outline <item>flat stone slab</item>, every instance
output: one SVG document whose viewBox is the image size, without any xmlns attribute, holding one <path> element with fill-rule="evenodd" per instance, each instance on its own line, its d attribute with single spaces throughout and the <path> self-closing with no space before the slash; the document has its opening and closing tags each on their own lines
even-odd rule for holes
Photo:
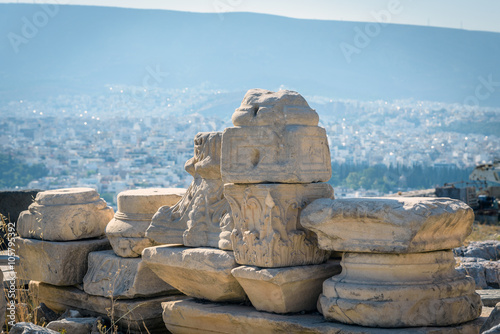
<svg viewBox="0 0 500 334">
<path fill-rule="evenodd" d="M 89 269 L 83 280 L 84 291 L 89 294 L 98 296 L 109 297 L 116 299 L 128 299 L 142 297 L 151 297 L 161 295 L 166 295 L 179 294 L 180 292 L 157 277 L 145 263 L 139 258 L 125 258 L 118 256 L 112 250 L 93 252 L 88 255 Z"/>
<path fill-rule="evenodd" d="M 175 334 L 223 333 L 227 334 L 240 333 L 252 334 L 273 333 L 297 333 L 320 334 L 476 334 L 487 319 L 483 317 L 467 323 L 451 327 L 431 327 L 390 329 L 386 328 L 372 328 L 348 325 L 326 321 L 319 313 L 282 315 L 256 311 L 253 307 L 247 306 L 210 303 L 201 303 L 192 299 L 162 303 L 163 311 L 163 319 L 168 330 Z"/>
<path fill-rule="evenodd" d="M 19 278 L 23 279 L 40 281 L 46 283 L 56 285 L 73 285 L 82 283 L 88 268 L 88 253 L 95 251 L 107 250 L 111 248 L 109 242 L 106 238 L 59 242 L 51 241 L 44 241 L 17 237 L 14 239 L 19 259 L 19 268 L 17 272 Z"/>
<path fill-rule="evenodd" d="M 143 252 L 142 256 L 143 260 L 157 276 L 175 288 L 189 296 L 215 301 L 223 301 L 240 302 L 246 300 L 245 293 L 240 285 L 231 273 L 231 270 L 238 266 L 234 258 L 233 252 L 206 247 L 194 248 L 170 246 L 147 247 Z"/>
<path fill-rule="evenodd" d="M 131 300 L 112 300 L 108 298 L 90 295 L 75 287 L 60 287 L 42 283 L 40 282 L 32 281 L 29 286 L 30 292 L 39 303 L 41 302 L 45 303 L 47 307 L 57 312 L 63 312 L 67 309 L 78 310 L 82 316 L 99 316 L 111 318 L 115 320 L 120 330 L 124 332 L 133 334 L 154 333 L 161 334 L 165 333 L 165 326 L 162 320 L 162 310 L 161 303 L 186 298 L 182 295 L 166 296 L 150 298 L 138 298 Z M 113 315 L 110 314 L 112 309 Z"/>
<path fill-rule="evenodd" d="M 500 289 L 486 289 L 482 290 L 476 290 L 476 293 L 480 295 L 483 305 L 487 307 L 495 307 L 497 303 L 500 303 Z"/>
<path fill-rule="evenodd" d="M 39 192 L 36 197 L 34 202 L 29 206 L 28 210 L 21 212 L 18 221 L 17 231 L 21 237 L 50 241 L 69 241 L 99 237 L 104 235 L 104 231 L 106 226 L 113 216 L 113 209 L 107 206 L 106 202 L 100 198 L 98 193 L 93 188 L 68 188 Z"/>
<path fill-rule="evenodd" d="M 347 252 L 396 253 L 414 253 L 450 249 L 461 246 L 467 236 L 471 233 L 474 216 L 472 209 L 462 201 L 445 198 L 398 198 L 377 198 L 319 199 L 311 203 L 302 211 L 300 221 L 302 226 L 315 232 L 318 236 L 319 247 L 323 249 Z"/>
<path fill-rule="evenodd" d="M 260 311 L 265 311 L 277 313 L 286 313 L 316 310 L 318 298 L 322 290 L 323 282 L 327 279 L 341 272 L 340 260 L 331 260 L 323 264 L 277 268 L 263 268 L 248 266 L 237 267 L 231 271 L 243 288 L 255 308 Z"/>
</svg>

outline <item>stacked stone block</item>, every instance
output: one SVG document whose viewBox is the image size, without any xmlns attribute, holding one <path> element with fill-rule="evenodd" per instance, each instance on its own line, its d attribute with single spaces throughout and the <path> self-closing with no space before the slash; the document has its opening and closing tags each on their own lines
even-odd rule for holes
<svg viewBox="0 0 500 334">
<path fill-rule="evenodd" d="M 342 259 L 342 273 L 325 281 L 318 305 L 320 311 L 327 320 L 372 327 L 407 327 L 456 325 L 476 319 L 481 313 L 481 300 L 475 289 L 474 279 L 455 270 L 455 260 L 451 249 L 460 246 L 471 231 L 473 220 L 472 209 L 458 200 L 419 198 L 361 198 L 336 200 L 320 199 L 309 205 L 301 214 L 302 225 L 318 233 L 320 248 L 345 252 Z"/>
<path fill-rule="evenodd" d="M 21 213 L 18 220 L 18 232 L 20 237 L 16 238 L 15 244 L 18 248 L 18 255 L 20 259 L 20 268 L 17 273 L 19 278 L 33 280 L 60 286 L 78 284 L 83 282 L 83 278 L 87 270 L 87 255 L 93 251 L 110 249 L 109 241 L 104 237 L 105 226 L 113 216 L 113 209 L 107 206 L 105 202 L 93 188 L 68 188 L 64 189 L 51 190 L 38 193 L 34 201 L 27 210 Z"/>
<path fill-rule="evenodd" d="M 188 296 L 214 301 L 235 302 L 245 301 L 246 297 L 244 291 L 232 275 L 231 270 L 238 266 L 235 260 L 230 243 L 222 232 L 221 223 L 226 229 L 232 229 L 232 221 L 229 204 L 224 196 L 220 170 L 221 132 L 198 133 L 194 139 L 194 156 L 186 162 L 185 168 L 194 178 L 184 197 L 174 206 L 160 208 L 153 218 L 146 235 L 162 246 L 151 247 L 144 249 L 142 256 L 150 268 L 163 280 Z"/>
<path fill-rule="evenodd" d="M 177 294 L 177 290 L 160 279 L 151 270 L 142 260 L 141 253 L 143 249 L 153 245 L 153 241 L 145 236 L 146 230 L 149 226 L 152 218 L 159 208 L 165 206 L 169 207 L 177 203 L 184 193 L 183 189 L 169 188 L 165 189 L 159 188 L 151 188 L 147 189 L 138 189 L 123 191 L 117 197 L 118 210 L 107 226 L 106 233 L 110 241 L 113 251 L 93 252 L 89 254 L 89 268 L 84 278 L 84 291 L 91 295 L 113 298 L 128 299 L 143 297 L 152 297 L 160 295 Z"/>
<path fill-rule="evenodd" d="M 233 273 L 245 290 L 254 307 L 260 310 L 281 313 L 294 312 L 315 309 L 317 297 L 323 280 L 339 271 L 338 263 L 325 263 L 331 252 L 319 249 L 315 235 L 301 226 L 299 216 L 302 208 L 315 199 L 324 198 L 333 198 L 333 190 L 327 182 L 331 175 L 330 154 L 325 130 L 317 126 L 319 119 L 317 114 L 299 93 L 284 90 L 276 92 L 259 89 L 254 89 L 247 92 L 240 106 L 231 117 L 235 127 L 225 129 L 222 139 L 221 171 L 225 195 L 231 206 L 234 228 L 230 234 L 236 261 L 241 267 L 233 269 Z M 262 299 L 263 295 L 276 296 L 267 300 Z"/>
</svg>

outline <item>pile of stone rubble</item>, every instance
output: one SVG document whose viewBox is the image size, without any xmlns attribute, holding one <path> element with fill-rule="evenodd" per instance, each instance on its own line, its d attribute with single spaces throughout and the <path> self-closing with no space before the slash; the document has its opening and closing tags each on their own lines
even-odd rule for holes
<svg viewBox="0 0 500 334">
<path fill-rule="evenodd" d="M 54 311 L 76 310 L 83 316 L 106 317 L 124 333 L 164 333 L 253 333 L 283 332 L 333 333 L 478 333 L 486 319 L 481 317 L 482 301 L 474 289 L 478 279 L 466 275 L 469 269 L 485 261 L 464 261 L 457 271 L 453 249 L 461 246 L 471 230 L 474 215 L 468 206 L 457 200 L 439 198 L 384 198 L 334 199 L 333 189 L 326 183 L 332 174 L 326 130 L 318 126 L 319 116 L 296 91 L 249 90 L 232 118 L 234 126 L 222 132 L 199 133 L 195 138 L 194 156 L 184 167 L 194 178 L 188 190 L 170 189 L 129 190 L 118 195 L 118 211 L 114 214 L 92 189 L 67 189 L 39 193 L 33 205 L 19 219 L 19 276 L 31 280 L 30 289 L 38 300 Z M 465 259 L 474 251 L 460 247 L 454 254 Z M 498 284 L 487 269 L 484 265 L 484 282 Z M 47 327 L 59 330 L 64 328 L 60 321 Z"/>
</svg>

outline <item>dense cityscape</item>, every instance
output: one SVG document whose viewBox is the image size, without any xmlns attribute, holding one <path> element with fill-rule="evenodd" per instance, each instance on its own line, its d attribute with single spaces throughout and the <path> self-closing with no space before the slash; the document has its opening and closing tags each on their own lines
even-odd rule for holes
<svg viewBox="0 0 500 334">
<path fill-rule="evenodd" d="M 186 88 L 178 90 L 142 89 L 138 87 L 110 87 L 107 91 L 95 96 L 60 96 L 42 101 L 19 100 L 3 105 L 0 110 L 2 131 L 0 154 L 14 162 L 28 166 L 35 166 L 42 177 L 34 176 L 25 184 L 3 181 L 3 189 L 18 189 L 29 188 L 48 189 L 89 186 L 99 191 L 106 200 L 115 203 L 117 193 L 126 189 L 146 187 L 188 187 L 192 177 L 184 170 L 184 162 L 193 155 L 193 139 L 196 133 L 207 131 L 221 131 L 232 125 L 230 118 L 244 93 L 224 92 L 202 88 Z M 327 131 L 333 165 L 384 165 L 388 167 L 436 166 L 461 169 L 471 168 L 480 163 L 489 162 L 500 155 L 500 141 L 498 135 L 498 118 L 500 111 L 496 109 L 417 101 L 375 101 L 369 102 L 333 99 L 315 96 L 305 97 L 320 116 L 320 123 Z"/>
</svg>

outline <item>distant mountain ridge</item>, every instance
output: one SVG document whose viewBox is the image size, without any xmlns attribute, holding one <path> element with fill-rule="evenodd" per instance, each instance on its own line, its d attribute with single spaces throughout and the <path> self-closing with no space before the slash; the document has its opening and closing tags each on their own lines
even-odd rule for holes
<svg viewBox="0 0 500 334">
<path fill-rule="evenodd" d="M 0 101 L 72 93 L 91 93 L 102 91 L 107 84 L 120 84 L 140 86 L 155 85 L 168 88 L 196 86 L 205 82 L 216 88 L 244 91 L 251 88 L 277 89 L 281 86 L 296 90 L 303 94 L 364 100 L 383 99 L 411 99 L 466 103 L 500 107 L 500 34 L 496 33 L 401 25 L 379 25 L 380 32 L 364 41 L 356 34 L 365 30 L 367 23 L 292 19 L 262 14 L 241 13 L 208 14 L 170 11 L 63 5 L 47 9 L 35 4 L 0 4 Z M 350 54 L 350 63 L 346 58 L 346 44 L 359 50 Z M 36 27 L 29 35 L 29 23 Z"/>
</svg>

